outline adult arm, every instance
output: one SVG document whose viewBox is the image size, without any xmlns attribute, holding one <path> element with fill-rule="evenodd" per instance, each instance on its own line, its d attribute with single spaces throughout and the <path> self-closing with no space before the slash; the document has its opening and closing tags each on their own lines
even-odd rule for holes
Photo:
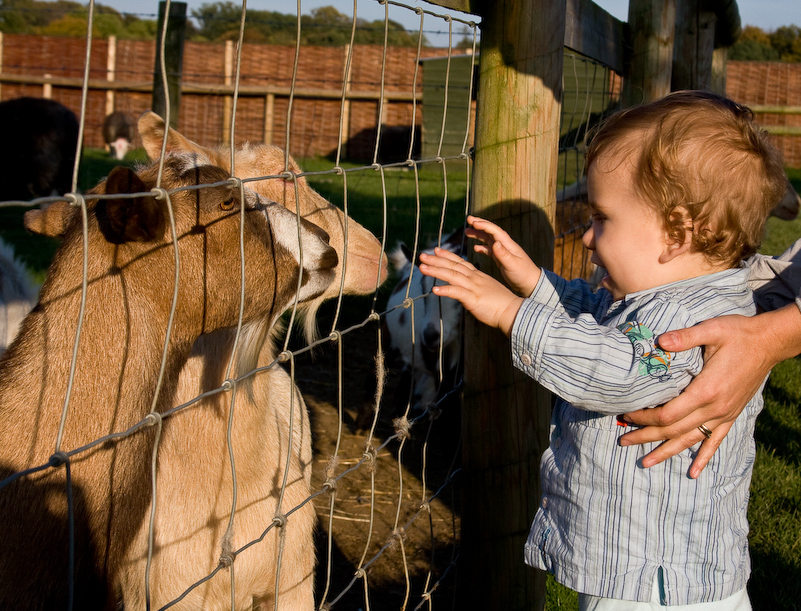
<svg viewBox="0 0 801 611">
<path fill-rule="evenodd" d="M 628 433 L 620 439 L 623 446 L 662 440 L 668 440 L 643 458 L 643 467 L 652 466 L 704 440 L 691 468 L 690 477 L 697 478 L 722 442 L 735 420 L 753 395 L 758 391 L 771 368 L 783 360 L 801 353 L 801 311 L 796 303 L 790 303 L 777 310 L 752 317 L 726 316 L 705 321 L 693 327 L 661 334 L 659 345 L 670 351 L 680 351 L 699 346 L 706 346 L 704 368 L 683 393 L 660 408 L 635 411 L 625 415 L 627 421 L 648 427 Z M 698 428 L 703 423 L 713 432 L 707 440 Z"/>
</svg>

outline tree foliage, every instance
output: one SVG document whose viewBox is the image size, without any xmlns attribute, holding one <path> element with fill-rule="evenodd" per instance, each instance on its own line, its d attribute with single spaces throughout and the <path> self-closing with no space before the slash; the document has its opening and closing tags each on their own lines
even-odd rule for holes
<svg viewBox="0 0 801 611">
<path fill-rule="evenodd" d="M 331 46 L 343 46 L 351 42 L 352 19 L 330 6 L 313 9 L 309 15 L 301 15 L 300 43 L 304 45 Z M 192 16 L 199 24 L 197 35 L 199 39 L 210 41 L 238 40 L 242 6 L 226 1 L 202 4 L 199 9 L 192 10 Z M 244 37 L 247 42 L 279 44 L 296 44 L 298 24 L 295 15 L 269 11 L 248 9 Z M 363 19 L 356 18 L 355 44 L 384 44 L 385 25 L 383 20 L 369 22 Z M 419 33 L 407 31 L 400 23 L 389 20 L 386 29 L 387 44 L 391 46 L 417 46 Z M 427 42 L 424 37 L 423 44 Z"/>
<path fill-rule="evenodd" d="M 801 27 L 792 25 L 779 27 L 774 32 L 767 32 L 755 26 L 746 26 L 737 42 L 731 47 L 728 57 L 733 60 L 750 61 L 770 61 L 801 62 Z"/>
<path fill-rule="evenodd" d="M 88 11 L 85 5 L 67 0 L 58 0 L 51 2 L 36 0 L 0 0 L 0 31 L 6 33 L 47 35 L 56 36 L 86 36 Z M 123 14 L 108 6 L 97 4 L 93 19 L 93 35 L 105 38 L 112 35 L 122 39 L 154 39 L 156 34 L 156 21 L 141 19 L 133 15 Z"/>
</svg>

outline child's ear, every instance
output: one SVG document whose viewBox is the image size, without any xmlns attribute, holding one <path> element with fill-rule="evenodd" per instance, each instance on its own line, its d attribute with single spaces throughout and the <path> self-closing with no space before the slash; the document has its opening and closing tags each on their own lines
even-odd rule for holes
<svg viewBox="0 0 801 611">
<path fill-rule="evenodd" d="M 683 229 L 683 239 L 677 240 L 675 236 L 672 236 L 666 233 L 666 240 L 665 247 L 662 254 L 659 259 L 660 263 L 666 263 L 689 251 L 692 244 L 694 225 L 692 218 L 686 208 L 682 207 L 678 207 L 671 215 L 671 224 L 675 227 L 680 225 Z"/>
</svg>

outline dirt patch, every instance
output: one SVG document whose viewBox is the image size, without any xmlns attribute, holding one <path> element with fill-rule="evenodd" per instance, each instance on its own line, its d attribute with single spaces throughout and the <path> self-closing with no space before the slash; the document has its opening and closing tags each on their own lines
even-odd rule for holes
<svg viewBox="0 0 801 611">
<path fill-rule="evenodd" d="M 449 402 L 434 421 L 426 415 L 412 425 L 407 440 L 393 439 L 385 443 L 395 432 L 393 420 L 404 413 L 409 390 L 401 388 L 399 372 L 390 368 L 373 435 L 355 426 L 360 409 L 370 402 L 375 383 L 374 363 L 377 341 L 377 325 L 373 324 L 343 335 L 341 347 L 334 341 L 296 358 L 296 381 L 307 402 L 312 422 L 315 457 L 312 491 L 321 490 L 329 477 L 337 478 L 332 510 L 332 495 L 326 492 L 313 500 L 319 519 L 317 547 L 318 559 L 316 595 L 317 605 L 323 597 L 336 608 L 414 609 L 423 600 L 422 595 L 444 576 L 433 595 L 434 600 L 452 600 L 455 569 L 451 564 L 458 552 L 460 492 L 458 474 L 458 441 L 460 432 L 458 399 Z M 369 593 L 365 594 L 365 577 L 356 570 L 364 566 Z M 340 394 L 339 360 L 343 362 Z"/>
</svg>

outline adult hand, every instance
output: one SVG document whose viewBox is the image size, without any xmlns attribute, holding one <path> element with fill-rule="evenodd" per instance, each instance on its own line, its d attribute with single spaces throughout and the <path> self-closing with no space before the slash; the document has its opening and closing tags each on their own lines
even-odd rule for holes
<svg viewBox="0 0 801 611">
<path fill-rule="evenodd" d="M 628 433 L 621 438 L 621 445 L 631 445 L 663 440 L 668 440 L 643 458 L 643 467 L 650 467 L 702 441 L 702 445 L 691 466 L 689 476 L 697 478 L 722 442 L 737 417 L 751 398 L 758 392 L 764 379 L 775 364 L 801 352 L 801 311 L 792 303 L 780 309 L 753 317 L 727 316 L 705 321 L 691 328 L 668 332 L 659 337 L 659 345 L 668 351 L 679 351 L 705 345 L 705 363 L 702 371 L 680 395 L 661 407 L 636 411 L 625 415 L 625 420 L 646 427 Z M 707 440 L 699 427 L 704 425 L 713 432 Z"/>
</svg>

